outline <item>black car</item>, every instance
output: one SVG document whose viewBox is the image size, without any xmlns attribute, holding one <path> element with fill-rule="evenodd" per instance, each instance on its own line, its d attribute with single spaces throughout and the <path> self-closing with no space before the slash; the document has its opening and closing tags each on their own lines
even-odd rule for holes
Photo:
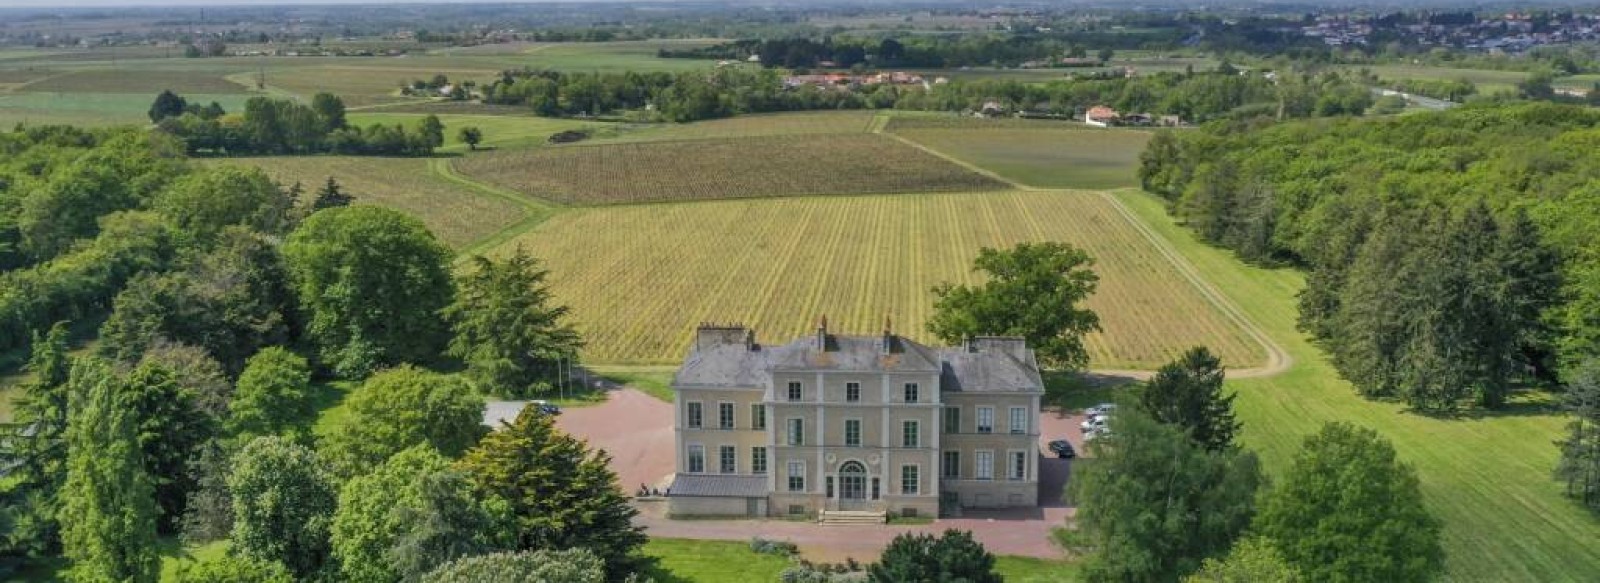
<svg viewBox="0 0 1600 583">
<path fill-rule="evenodd" d="M 1055 440 L 1048 443 L 1048 450 L 1056 455 L 1059 459 L 1068 459 L 1075 458 L 1076 454 L 1070 442 L 1066 440 Z"/>
</svg>

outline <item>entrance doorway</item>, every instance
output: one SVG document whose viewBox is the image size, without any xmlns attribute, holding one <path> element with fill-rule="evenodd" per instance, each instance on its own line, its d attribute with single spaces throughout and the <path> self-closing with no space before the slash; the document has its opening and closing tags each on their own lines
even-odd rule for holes
<svg viewBox="0 0 1600 583">
<path fill-rule="evenodd" d="M 866 498 L 866 469 L 861 463 L 854 461 L 848 461 L 841 465 L 839 471 L 840 495 L 840 509 L 856 509 L 864 507 Z"/>
</svg>

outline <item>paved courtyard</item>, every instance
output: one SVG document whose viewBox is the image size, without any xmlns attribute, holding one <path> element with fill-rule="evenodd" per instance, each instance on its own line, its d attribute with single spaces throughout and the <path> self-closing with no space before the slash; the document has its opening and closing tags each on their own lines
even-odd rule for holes
<svg viewBox="0 0 1600 583">
<path fill-rule="evenodd" d="M 751 519 L 721 520 L 668 520 L 665 502 L 638 502 L 641 512 L 639 521 L 652 536 L 699 539 L 747 540 L 755 536 L 793 541 L 810 557 L 835 562 L 850 556 L 861 560 L 875 560 L 884 545 L 900 532 L 938 532 L 948 528 L 969 530 L 994 553 L 1058 559 L 1063 553 L 1050 541 L 1050 530 L 1063 523 L 1073 510 L 1061 502 L 1061 494 L 1070 472 L 1070 461 L 1044 456 L 1040 461 L 1040 508 L 966 512 L 962 518 L 940 519 L 929 525 L 822 526 L 807 522 Z M 561 429 L 588 441 L 591 446 L 607 450 L 624 492 L 631 495 L 643 484 L 663 488 L 669 483 L 674 467 L 673 411 L 670 405 L 639 391 L 624 388 L 609 392 L 607 401 L 600 405 L 565 409 L 556 423 Z M 1046 411 L 1040 421 L 1040 448 L 1051 439 L 1068 438 L 1081 453 L 1082 449 L 1079 416 L 1062 416 Z M 493 405 L 488 417 L 495 418 Z"/>
</svg>

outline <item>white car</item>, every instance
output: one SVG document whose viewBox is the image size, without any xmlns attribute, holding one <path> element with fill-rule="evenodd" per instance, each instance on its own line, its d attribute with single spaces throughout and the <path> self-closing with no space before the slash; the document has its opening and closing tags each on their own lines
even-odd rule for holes
<svg viewBox="0 0 1600 583">
<path fill-rule="evenodd" d="M 1086 435 L 1095 432 L 1104 431 L 1107 427 L 1108 418 L 1104 417 L 1092 417 L 1080 423 L 1080 428 Z"/>
<path fill-rule="evenodd" d="M 1093 441 L 1100 438 L 1108 437 L 1111 435 L 1111 431 L 1107 428 L 1101 428 L 1101 429 L 1090 431 L 1086 431 L 1083 438 L 1084 442 Z"/>
<path fill-rule="evenodd" d="M 1092 418 L 1105 417 L 1115 412 L 1117 408 L 1116 403 L 1102 403 L 1084 410 L 1085 414 Z"/>
</svg>

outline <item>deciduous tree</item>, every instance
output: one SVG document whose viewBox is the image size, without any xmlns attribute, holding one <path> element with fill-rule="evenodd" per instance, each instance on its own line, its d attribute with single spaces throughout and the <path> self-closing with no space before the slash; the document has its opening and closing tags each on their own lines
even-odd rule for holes
<svg viewBox="0 0 1600 583">
<path fill-rule="evenodd" d="M 336 505 L 335 489 L 321 463 L 311 450 L 279 437 L 259 437 L 245 445 L 234 457 L 234 468 L 228 482 L 234 509 L 234 526 L 229 549 L 237 555 L 260 560 L 281 562 L 298 579 L 311 578 L 323 569 L 330 553 L 328 536 L 330 520 Z"/>
<path fill-rule="evenodd" d="M 484 431 L 482 424 L 484 401 L 458 376 L 435 373 L 409 366 L 402 366 L 375 374 L 349 395 L 345 401 L 348 419 L 329 435 L 323 445 L 323 452 L 337 475 L 349 478 L 365 473 L 385 462 L 391 456 L 413 446 L 427 444 L 448 457 L 457 457 L 478 442 Z"/>
<path fill-rule="evenodd" d="M 948 528 L 942 535 L 902 533 L 896 536 L 885 549 L 879 561 L 868 568 L 871 581 L 882 583 L 910 581 L 933 583 L 999 583 L 1003 579 L 995 570 L 995 557 L 990 553 L 967 532 Z"/>
<path fill-rule="evenodd" d="M 1208 559 L 1204 562 L 1200 571 L 1185 579 L 1185 583 L 1296 583 L 1301 580 L 1299 575 L 1269 541 L 1256 537 L 1239 540 L 1224 560 Z"/>
<path fill-rule="evenodd" d="M 144 468 L 154 487 L 154 495 L 160 510 L 157 523 L 160 532 L 168 534 L 177 533 L 184 514 L 189 494 L 197 488 L 191 466 L 205 443 L 215 435 L 216 428 L 212 419 L 197 408 L 194 394 L 177 383 L 171 371 L 159 365 L 147 364 L 134 369 L 123 380 L 120 405 L 128 408 L 128 413 L 133 416 Z"/>
<path fill-rule="evenodd" d="M 475 126 L 464 126 L 459 131 L 458 137 L 461 142 L 469 145 L 469 149 L 475 151 L 477 145 L 483 140 L 483 134 L 482 130 Z"/>
<path fill-rule="evenodd" d="M 1042 243 L 1021 243 L 1009 250 L 982 248 L 974 264 L 974 270 L 989 274 L 991 280 L 977 287 L 945 284 L 935 287 L 935 312 L 928 324 L 928 330 L 946 342 L 958 343 L 977 335 L 1010 335 L 1024 337 L 1043 365 L 1067 369 L 1080 369 L 1087 365 L 1088 355 L 1083 343 L 1084 334 L 1099 330 L 1099 318 L 1082 304 L 1097 288 L 1098 277 L 1090 268 L 1094 262 L 1085 252 L 1065 243 L 1046 242 Z"/>
<path fill-rule="evenodd" d="M 569 549 L 494 553 L 459 559 L 426 574 L 420 580 L 426 583 L 477 583 L 489 581 L 512 583 L 600 583 L 607 580 L 605 566 L 598 556 L 586 549 Z"/>
<path fill-rule="evenodd" d="M 283 251 L 302 312 L 307 319 L 307 333 L 317 346 L 321 362 L 346 377 L 358 378 L 381 366 L 406 362 L 423 362 L 436 358 L 447 339 L 447 328 L 438 312 L 450 302 L 453 291 L 449 270 L 450 251 L 436 240 L 420 221 L 393 210 L 375 206 L 354 206 L 315 212 L 290 237 Z"/>
<path fill-rule="evenodd" d="M 415 581 L 418 576 L 454 559 L 506 548 L 509 543 L 506 508 L 503 503 L 486 505 L 476 500 L 466 477 L 450 469 L 451 462 L 425 443 L 397 453 L 371 473 L 353 478 L 342 487 L 331 531 L 331 543 L 343 580 L 380 582 Z"/>
<path fill-rule="evenodd" d="M 1083 567 L 1089 580 L 1170 581 L 1195 572 L 1206 559 L 1220 557 L 1248 527 L 1255 513 L 1255 494 L 1263 480 L 1255 454 L 1233 448 L 1212 452 L 1191 440 L 1180 427 L 1156 422 L 1137 410 L 1123 410 L 1111 419 L 1111 433 L 1090 443 L 1092 459 L 1075 468 L 1067 493 L 1078 509 L 1068 529 L 1057 531 L 1057 538 L 1068 547 L 1088 555 Z"/>
<path fill-rule="evenodd" d="M 257 436 L 275 435 L 296 436 L 314 416 L 315 410 L 310 392 L 311 372 L 306 360 L 284 348 L 275 346 L 266 348 L 250 358 L 238 381 L 226 427 L 231 434 L 245 441 Z"/>
<path fill-rule="evenodd" d="M 1266 499 L 1255 527 L 1307 581 L 1424 581 L 1434 579 L 1443 569 L 1443 552 L 1440 540 L 1440 523 L 1425 509 L 1414 469 L 1397 461 L 1393 447 L 1375 432 L 1343 423 L 1329 423 L 1313 436 L 1308 437 L 1289 469 Z"/>
<path fill-rule="evenodd" d="M 288 570 L 280 563 L 250 557 L 235 555 L 225 555 L 201 561 L 187 561 L 179 565 L 174 572 L 174 583 L 294 583 L 294 579 Z"/>
</svg>

